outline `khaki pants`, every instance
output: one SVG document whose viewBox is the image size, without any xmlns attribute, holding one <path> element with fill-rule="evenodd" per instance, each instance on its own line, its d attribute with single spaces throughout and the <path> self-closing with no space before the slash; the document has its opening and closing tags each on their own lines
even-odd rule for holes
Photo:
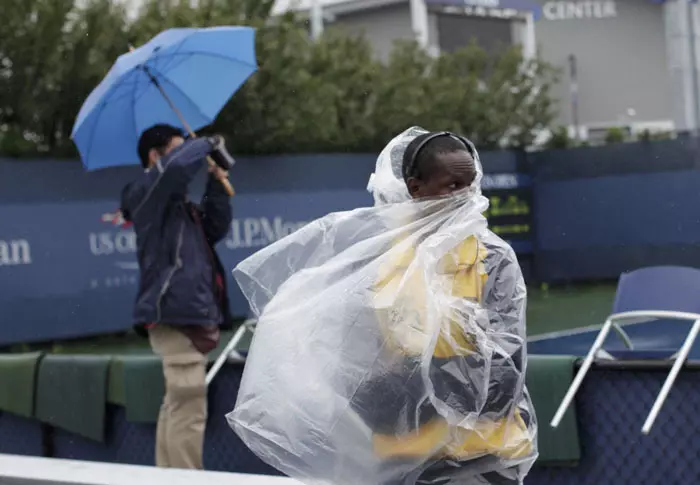
<svg viewBox="0 0 700 485">
<path fill-rule="evenodd" d="M 158 467 L 192 469 L 203 469 L 203 454 L 204 436 L 207 418 L 207 390 L 205 380 L 207 357 L 198 351 L 187 336 L 172 326 L 159 324 L 149 330 L 149 338 L 152 349 L 162 358 L 166 392 L 157 423 L 156 448 L 156 463 Z"/>
</svg>

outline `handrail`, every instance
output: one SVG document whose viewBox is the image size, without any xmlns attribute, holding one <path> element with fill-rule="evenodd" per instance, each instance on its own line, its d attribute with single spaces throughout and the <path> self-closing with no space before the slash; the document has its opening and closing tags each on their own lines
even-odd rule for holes
<svg viewBox="0 0 700 485">
<path fill-rule="evenodd" d="M 209 485 L 229 485 L 233 483 L 240 485 L 301 485 L 301 483 L 291 478 L 286 477 L 190 470 L 170 469 L 142 466 L 22 456 L 0 454 L 0 484 L 7 485 L 173 485 L 188 485 L 201 483 Z"/>
</svg>

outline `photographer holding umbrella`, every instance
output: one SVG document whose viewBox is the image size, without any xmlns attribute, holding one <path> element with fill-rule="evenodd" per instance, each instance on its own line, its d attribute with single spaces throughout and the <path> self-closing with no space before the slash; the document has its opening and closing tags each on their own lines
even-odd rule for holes
<svg viewBox="0 0 700 485">
<path fill-rule="evenodd" d="M 196 139 L 193 130 L 210 124 L 232 95 L 257 68 L 254 47 L 254 30 L 246 27 L 217 27 L 207 29 L 172 29 L 163 32 L 141 47 L 119 58 L 105 79 L 89 96 L 78 115 L 72 135 L 87 170 L 135 163 L 135 154 L 145 171 L 123 189 L 121 211 L 124 219 L 133 224 L 137 237 L 140 283 L 134 311 L 135 328 L 141 335 L 148 335 L 153 351 L 162 357 L 166 391 L 158 421 L 156 444 L 156 465 L 163 467 L 202 469 L 204 433 L 207 419 L 207 388 L 205 380 L 207 354 L 217 346 L 221 327 L 230 323 L 224 272 L 214 247 L 228 232 L 233 217 L 229 197 L 234 193 L 228 181 L 228 171 L 234 164 L 221 136 Z M 187 196 L 188 185 L 209 163 L 207 187 L 201 204 L 194 204 Z"/>
</svg>

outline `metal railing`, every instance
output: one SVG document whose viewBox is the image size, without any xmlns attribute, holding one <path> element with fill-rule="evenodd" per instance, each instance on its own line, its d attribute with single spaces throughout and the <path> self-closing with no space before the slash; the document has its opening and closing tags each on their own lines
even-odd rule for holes
<svg viewBox="0 0 700 485">
<path fill-rule="evenodd" d="M 301 485 L 298 481 L 287 477 L 189 470 L 170 469 L 142 466 L 43 458 L 0 454 L 0 484 L 5 485 L 188 485 L 200 483 L 210 485 L 229 485 L 233 483 L 240 485 Z"/>
</svg>

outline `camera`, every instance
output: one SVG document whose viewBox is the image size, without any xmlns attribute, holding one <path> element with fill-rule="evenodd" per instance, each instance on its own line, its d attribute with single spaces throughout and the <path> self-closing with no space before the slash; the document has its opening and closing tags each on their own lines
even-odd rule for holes
<svg viewBox="0 0 700 485">
<path fill-rule="evenodd" d="M 223 137 L 219 135 L 216 135 L 208 138 L 212 146 L 212 150 L 210 154 L 211 159 L 222 169 L 228 171 L 232 168 L 235 163 L 235 159 L 233 157 L 228 151 L 225 145 L 225 141 Z"/>
</svg>

